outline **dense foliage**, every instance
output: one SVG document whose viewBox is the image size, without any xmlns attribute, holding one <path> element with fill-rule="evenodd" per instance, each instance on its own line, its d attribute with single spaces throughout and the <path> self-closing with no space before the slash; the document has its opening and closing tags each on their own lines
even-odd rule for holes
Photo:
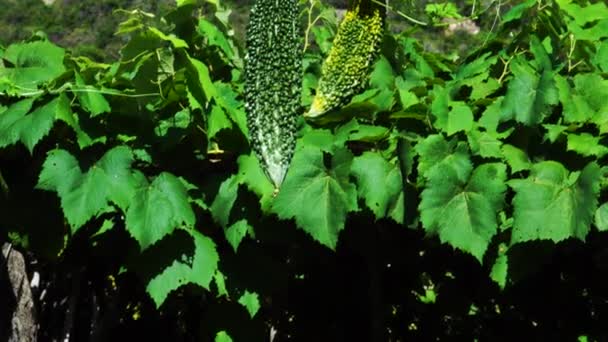
<svg viewBox="0 0 608 342">
<path fill-rule="evenodd" d="M 524 0 L 503 13 L 494 1 L 485 9 L 465 8 L 471 15 L 496 13 L 491 28 L 466 49 L 468 54 L 443 54 L 426 51 L 410 31 L 387 34 L 365 89 L 347 104 L 310 124 L 299 117 L 297 146 L 289 170 L 277 195 L 251 150 L 244 106 L 243 47 L 235 38 L 228 22 L 230 10 L 217 0 L 200 1 L 213 10 L 204 16 L 195 0 L 177 0 L 175 9 L 162 18 L 135 9 L 116 31 L 126 42 L 117 61 L 104 63 L 69 53 L 39 35 L 0 49 L 0 237 L 29 252 L 43 276 L 44 297 L 39 305 L 44 341 L 63 336 L 64 309 L 78 314 L 78 324 L 70 331 L 77 340 L 107 340 L 137 331 L 142 340 L 265 341 L 275 329 L 279 341 L 385 341 L 446 339 L 483 340 L 605 340 L 608 336 L 604 323 L 608 314 L 606 166 L 608 122 L 608 5 L 580 0 Z M 301 7 L 308 41 L 303 56 L 302 108 L 311 106 L 323 61 L 331 47 L 338 23 L 334 9 L 312 0 Z M 418 24 L 423 27 L 470 20 L 462 9 L 448 3 L 425 7 L 429 20 Z"/>
</svg>

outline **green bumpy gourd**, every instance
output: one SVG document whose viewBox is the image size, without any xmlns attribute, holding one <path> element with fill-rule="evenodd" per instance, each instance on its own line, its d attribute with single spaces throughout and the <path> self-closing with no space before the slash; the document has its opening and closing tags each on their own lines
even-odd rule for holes
<svg viewBox="0 0 608 342">
<path fill-rule="evenodd" d="M 346 11 L 344 18 L 340 24 L 329 53 L 323 64 L 317 90 L 310 109 L 304 116 L 308 118 L 315 118 L 346 104 L 358 93 L 362 90 L 369 74 L 374 61 L 379 51 L 384 33 L 384 14 L 381 8 L 371 3 L 371 0 L 360 0 L 355 2 L 351 8 Z"/>
<path fill-rule="evenodd" d="M 259 160 L 262 167 L 278 190 L 287 172 L 296 145 L 296 121 L 301 112 L 302 59 L 302 34 L 298 19 L 298 0 L 258 0 L 251 10 L 246 35 L 247 53 L 245 59 L 245 106 L 251 146 Z"/>
</svg>

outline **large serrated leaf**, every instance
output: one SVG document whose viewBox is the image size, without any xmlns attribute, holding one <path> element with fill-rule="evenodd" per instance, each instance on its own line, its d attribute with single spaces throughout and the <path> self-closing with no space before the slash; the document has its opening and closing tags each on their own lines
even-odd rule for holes
<svg viewBox="0 0 608 342">
<path fill-rule="evenodd" d="M 21 141 L 31 153 L 39 141 L 50 132 L 56 119 L 61 119 L 75 127 L 67 97 L 62 94 L 43 105 L 34 109 L 28 114 L 33 104 L 33 99 L 28 99 L 22 100 L 14 104 L 0 115 L 0 147 L 8 146 Z"/>
<path fill-rule="evenodd" d="M 139 181 L 130 168 L 134 160 L 130 148 L 119 146 L 107 152 L 101 159 L 91 166 L 87 172 L 83 173 L 77 160 L 69 152 L 62 150 L 54 150 L 49 153 L 45 161 L 38 181 L 37 188 L 57 192 L 65 215 L 74 233 L 91 218 L 110 210 L 109 203 L 112 202 L 125 211 L 129 205 Z"/>
<path fill-rule="evenodd" d="M 11 84 L 26 92 L 36 90 L 39 85 L 52 80 L 61 75 L 66 70 L 63 62 L 65 50 L 47 41 L 36 41 L 27 43 L 13 44 L 8 47 L 4 53 L 3 58 L 11 63 L 14 67 L 0 67 L 0 78 L 6 77 Z"/>
<path fill-rule="evenodd" d="M 157 307 L 160 307 L 170 293 L 183 285 L 190 284 L 195 284 L 200 286 L 205 289 L 209 290 L 210 283 L 216 272 L 218 267 L 219 257 L 217 252 L 215 243 L 209 238 L 197 231 L 189 229 L 187 231 L 191 237 L 194 245 L 194 254 L 175 261 L 155 277 L 150 280 L 146 287 L 146 290 L 154 301 Z"/>
<path fill-rule="evenodd" d="M 193 227 L 195 222 L 195 216 L 188 199 L 187 189 L 179 179 L 170 173 L 164 172 L 155 178 L 151 184 L 143 183 L 137 191 L 126 213 L 126 229 L 138 242 L 143 251 L 170 233 L 176 228 L 183 226 Z"/>
<path fill-rule="evenodd" d="M 364 154 L 354 159 L 351 167 L 351 171 L 357 180 L 359 197 L 363 198 L 366 204 L 378 219 L 386 217 L 390 217 L 399 223 L 403 223 L 404 217 L 404 203 L 403 184 L 400 167 L 384 159 L 380 154 L 373 152 L 365 152 Z"/>
<path fill-rule="evenodd" d="M 509 184 L 514 190 L 516 194 L 513 200 L 514 210 L 514 220 L 512 238 L 512 243 L 546 239 L 558 242 L 572 237 L 584 240 L 589 231 L 591 222 L 597 206 L 600 177 L 600 167 L 595 163 L 588 164 L 583 171 L 570 173 L 562 164 L 554 161 L 543 161 L 532 166 L 530 176 L 525 179 L 509 180 Z"/>
<path fill-rule="evenodd" d="M 452 168 L 446 168 L 444 173 L 430 178 L 421 196 L 422 200 L 419 207 L 424 228 L 429 232 L 438 234 L 442 242 L 447 243 L 474 256 L 481 262 L 491 240 L 498 230 L 497 217 L 503 206 L 504 194 L 506 190 L 506 168 L 504 164 L 493 163 L 491 164 L 483 164 L 476 168 L 467 182 L 463 182 Z"/>
<path fill-rule="evenodd" d="M 473 167 L 470 158 L 466 144 L 453 139 L 448 142 L 442 135 L 429 135 L 428 137 L 416 145 L 415 148 L 419 156 L 418 173 L 428 179 L 439 176 L 448 169 L 452 169 L 461 181 L 466 181 Z"/>
<path fill-rule="evenodd" d="M 551 106 L 557 104 L 558 100 L 558 93 L 554 81 L 554 72 L 550 70 L 545 70 L 537 71 L 525 60 L 518 58 L 512 62 L 511 68 L 514 77 L 509 83 L 507 91 L 503 103 L 503 110 L 507 116 L 511 116 L 517 121 L 526 125 L 535 125 L 541 123 L 545 117 L 550 112 Z"/>
<path fill-rule="evenodd" d="M 344 149 L 340 149 L 333 155 L 330 168 L 325 167 L 323 152 L 315 147 L 305 146 L 296 152 L 289 171 L 280 191 L 273 204 L 273 209 L 281 219 L 287 219 L 294 218 L 298 226 L 310 234 L 313 238 L 331 249 L 335 249 L 340 231 L 344 229 L 344 225 L 347 213 L 358 209 L 356 187 L 349 182 L 348 177 L 352 160 L 352 154 Z"/>
</svg>

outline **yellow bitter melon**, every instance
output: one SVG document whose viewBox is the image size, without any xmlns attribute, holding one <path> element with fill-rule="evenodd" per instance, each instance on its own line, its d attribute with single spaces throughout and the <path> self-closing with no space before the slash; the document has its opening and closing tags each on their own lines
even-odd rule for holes
<svg viewBox="0 0 608 342">
<path fill-rule="evenodd" d="M 302 79 L 302 37 L 301 28 L 298 22 L 298 0 L 257 0 L 251 10 L 246 35 L 247 54 L 245 58 L 245 106 L 251 145 L 262 167 L 277 189 L 280 186 L 285 176 L 295 148 L 296 121 L 302 110 L 300 102 Z"/>
<path fill-rule="evenodd" d="M 304 116 L 308 118 L 315 118 L 348 103 L 352 97 L 362 90 L 374 61 L 379 51 L 384 33 L 384 13 L 382 8 L 374 4 L 369 0 L 356 0 L 345 14 L 344 18 L 340 24 L 329 53 L 323 64 L 317 90 L 310 109 Z"/>
</svg>

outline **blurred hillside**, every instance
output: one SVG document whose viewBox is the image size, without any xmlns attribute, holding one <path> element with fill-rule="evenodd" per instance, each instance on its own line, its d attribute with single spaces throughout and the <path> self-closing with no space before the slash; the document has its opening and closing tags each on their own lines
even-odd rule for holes
<svg viewBox="0 0 608 342">
<path fill-rule="evenodd" d="M 0 39 L 0 46 L 30 38 L 33 34 L 39 31 L 45 32 L 52 41 L 71 50 L 75 55 L 85 55 L 98 60 L 114 60 L 118 55 L 119 48 L 124 44 L 125 36 L 114 36 L 118 24 L 126 17 L 114 11 L 118 9 L 138 9 L 158 15 L 164 14 L 175 5 L 175 0 L 43 0 L 0 0 Z M 482 35 L 461 34 L 453 35 L 446 39 L 446 26 L 427 26 L 415 33 L 427 50 L 454 52 L 462 51 L 478 43 L 482 39 Z M 412 28 L 412 23 L 399 13 L 403 13 L 420 20 L 429 21 L 428 13 L 424 11 L 427 4 L 439 3 L 448 4 L 437 0 L 392 0 L 388 2 L 392 8 L 387 17 L 392 31 L 397 32 Z M 243 40 L 249 9 L 255 0 L 226 0 L 222 1 L 232 9 L 231 22 L 237 37 Z M 496 1 L 490 0 L 458 0 L 448 2 L 454 4 L 456 9 L 465 16 L 475 9 L 492 8 Z M 467 22 L 473 30 L 480 28 L 481 33 L 490 30 L 495 15 L 489 11 L 474 22 Z M 349 0 L 322 0 L 323 4 L 343 9 Z"/>
<path fill-rule="evenodd" d="M 29 38 L 37 31 L 44 31 L 52 41 L 62 46 L 70 48 L 77 55 L 83 54 L 100 59 L 115 58 L 120 46 L 124 43 L 122 38 L 114 35 L 117 25 L 125 17 L 112 12 L 118 9 L 138 8 L 150 13 L 162 13 L 168 10 L 175 2 L 174 0 L 163 0 L 157 1 L 141 0 L 45 0 L 46 3 L 40 0 L 0 0 L 0 8 L 4 9 L 0 14 L 0 44 L 4 45 Z"/>
</svg>

